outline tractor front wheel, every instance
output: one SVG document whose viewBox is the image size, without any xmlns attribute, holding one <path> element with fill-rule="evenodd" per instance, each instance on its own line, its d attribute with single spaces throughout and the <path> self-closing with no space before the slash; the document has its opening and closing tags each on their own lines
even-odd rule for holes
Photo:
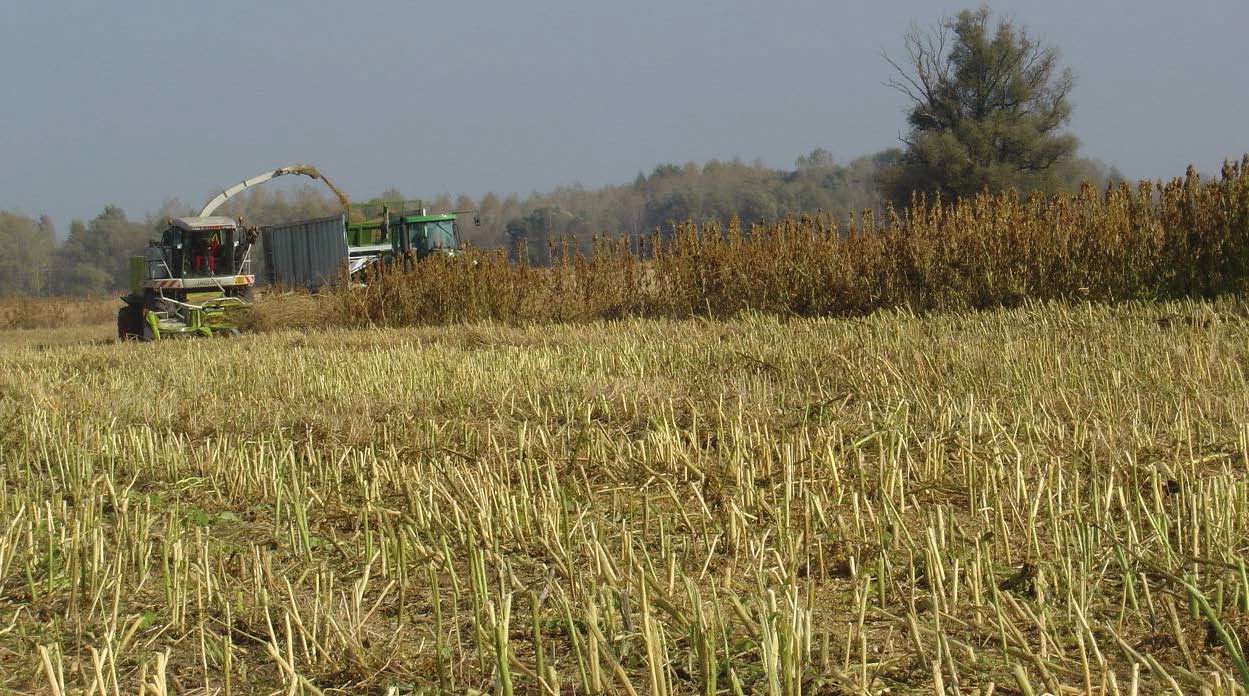
<svg viewBox="0 0 1249 696">
<path fill-rule="evenodd" d="M 118 311 L 117 323 L 118 329 L 118 337 L 119 341 L 142 340 L 144 325 L 142 310 L 141 306 L 127 304 Z"/>
</svg>

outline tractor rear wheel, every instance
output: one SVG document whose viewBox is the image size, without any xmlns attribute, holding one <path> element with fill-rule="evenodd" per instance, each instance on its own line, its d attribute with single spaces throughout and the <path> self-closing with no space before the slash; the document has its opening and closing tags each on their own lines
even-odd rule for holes
<svg viewBox="0 0 1249 696">
<path fill-rule="evenodd" d="M 127 304 L 118 311 L 117 323 L 118 329 L 118 337 L 119 341 L 142 340 L 144 326 L 142 308 L 136 305 Z"/>
</svg>

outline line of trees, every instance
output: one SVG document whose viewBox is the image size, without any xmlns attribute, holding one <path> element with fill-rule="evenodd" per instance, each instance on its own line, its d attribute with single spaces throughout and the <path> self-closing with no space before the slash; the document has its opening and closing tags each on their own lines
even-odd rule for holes
<svg viewBox="0 0 1249 696">
<path fill-rule="evenodd" d="M 130 221 L 119 207 L 109 206 L 89 222 L 74 221 L 65 240 L 58 245 L 52 221 L 45 215 L 36 220 L 16 212 L 0 212 L 0 294 L 14 295 L 69 294 L 98 294 L 124 285 L 127 260 L 151 235 L 149 225 Z"/>
<path fill-rule="evenodd" d="M 660 165 L 627 184 L 590 189 L 576 185 L 527 196 L 487 194 L 481 197 L 439 195 L 425 200 L 432 212 L 474 210 L 481 224 L 461 227 L 465 241 L 482 248 L 506 247 L 512 256 L 540 264 L 548 262 L 552 240 L 568 238 L 587 251 L 595 234 L 646 234 L 685 221 L 727 221 L 736 216 L 746 229 L 755 223 L 818 210 L 841 219 L 861 211 L 906 206 L 916 194 L 948 200 L 988 190 L 1075 192 L 1085 180 L 1100 187 L 1123 176 L 1101 162 L 1077 156 L 1078 140 L 1065 130 L 1070 118 L 1073 74 L 1059 64 L 1058 52 L 1009 19 L 995 21 L 988 8 L 965 11 L 925 29 L 916 28 L 904 36 L 905 57 L 885 57 L 895 76 L 889 83 L 908 100 L 907 131 L 899 137 L 903 146 L 840 163 L 826 150 L 818 148 L 796 160 L 791 170 L 734 160 Z M 88 222 L 74 221 L 64 242 L 57 246 L 51 220 L 0 211 L 0 294 L 99 294 L 126 286 L 127 258 L 159 232 L 167 217 L 193 214 L 194 209 L 175 198 L 136 222 L 112 205 Z M 255 188 L 231 201 L 220 212 L 260 225 L 331 214 L 339 204 L 319 188 L 307 186 L 290 191 Z M 383 191 L 374 202 L 405 200 L 398 189 Z"/>
</svg>

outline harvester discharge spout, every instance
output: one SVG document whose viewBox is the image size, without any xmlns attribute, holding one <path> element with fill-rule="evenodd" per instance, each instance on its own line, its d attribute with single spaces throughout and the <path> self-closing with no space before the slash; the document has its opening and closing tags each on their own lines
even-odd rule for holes
<svg viewBox="0 0 1249 696">
<path fill-rule="evenodd" d="M 350 212 L 350 202 L 347 196 L 338 188 L 314 166 L 302 164 L 297 164 L 278 168 L 255 176 L 232 186 L 224 190 L 208 202 L 199 213 L 198 217 L 208 217 L 220 206 L 233 196 L 246 189 L 282 176 L 294 174 L 306 176 L 313 179 L 322 181 L 334 193 L 346 214 Z"/>
</svg>

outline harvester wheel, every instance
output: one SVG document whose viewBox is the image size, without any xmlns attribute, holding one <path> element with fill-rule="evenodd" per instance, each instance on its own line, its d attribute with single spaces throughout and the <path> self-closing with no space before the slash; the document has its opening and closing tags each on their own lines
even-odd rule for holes
<svg viewBox="0 0 1249 696">
<path fill-rule="evenodd" d="M 119 341 L 136 340 L 143 340 L 143 323 L 142 308 L 136 305 L 127 304 L 118 311 L 117 325 L 118 329 L 118 337 Z"/>
</svg>

